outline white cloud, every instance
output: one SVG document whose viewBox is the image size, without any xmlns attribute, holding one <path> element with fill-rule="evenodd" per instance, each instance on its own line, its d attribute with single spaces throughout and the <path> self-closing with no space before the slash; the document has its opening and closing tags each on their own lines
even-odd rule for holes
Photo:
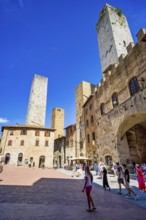
<svg viewBox="0 0 146 220">
<path fill-rule="evenodd" d="M 3 123 L 8 123 L 10 121 L 6 118 L 1 118 L 0 116 L 0 121 L 1 125 Z"/>
</svg>

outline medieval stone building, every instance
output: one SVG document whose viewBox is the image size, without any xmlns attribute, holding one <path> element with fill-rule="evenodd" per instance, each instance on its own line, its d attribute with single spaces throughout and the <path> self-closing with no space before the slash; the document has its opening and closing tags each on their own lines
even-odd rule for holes
<svg viewBox="0 0 146 220">
<path fill-rule="evenodd" d="M 26 125 L 21 126 L 15 125 L 17 126 L 3 126 L 2 129 L 3 134 L 1 143 L 2 149 L 1 155 L 3 159 L 6 164 L 21 166 L 31 166 L 35 165 L 37 167 L 44 167 L 42 166 L 49 168 L 53 167 L 53 161 L 54 139 L 54 129 L 50 129 L 46 128 L 30 126 L 24 126 Z"/>
<path fill-rule="evenodd" d="M 46 77 L 40 76 L 35 74 L 32 84 L 31 89 L 29 102 L 27 115 L 26 120 L 26 125 L 2 126 L 2 135 L 0 148 L 1 150 L 0 154 L 0 158 L 5 161 L 6 164 L 21 166 L 30 166 L 34 165 L 37 167 L 46 167 L 50 168 L 53 167 L 53 161 L 54 141 L 54 137 L 55 129 L 51 128 L 45 128 L 46 107 L 47 101 L 47 88 L 48 80 Z"/>
<path fill-rule="evenodd" d="M 71 125 L 65 128 L 66 132 L 66 160 L 67 164 L 69 164 L 70 160 L 75 157 L 77 156 L 77 150 L 76 135 L 76 125 L 74 124 Z"/>
<path fill-rule="evenodd" d="M 137 162 L 146 162 L 146 30 L 142 28 L 138 34 L 137 33 L 138 42 L 134 45 L 127 22 L 125 17 L 119 9 L 116 9 L 106 4 L 101 13 L 97 26 L 98 38 L 103 75 L 101 82 L 96 87 L 94 92 L 87 95 L 88 99 L 84 100 L 79 108 L 78 100 L 83 100 L 83 95 L 76 92 L 76 112 L 78 118 L 78 112 L 83 113 L 79 115 L 81 120 L 78 133 L 84 138 L 79 138 L 80 148 L 80 153 L 84 151 L 85 155 L 93 161 L 100 161 L 101 160 L 107 163 L 109 160 L 125 162 L 128 158 Z M 82 83 L 77 88 L 81 87 Z"/>
</svg>

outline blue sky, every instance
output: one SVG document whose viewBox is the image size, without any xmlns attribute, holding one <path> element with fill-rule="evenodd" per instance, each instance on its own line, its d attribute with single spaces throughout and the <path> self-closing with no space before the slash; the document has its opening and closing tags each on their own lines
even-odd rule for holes
<svg viewBox="0 0 146 220">
<path fill-rule="evenodd" d="M 35 73 L 48 77 L 48 94 L 47 105 L 46 126 L 50 127 L 52 109 L 55 107 L 60 107 L 65 109 L 65 126 L 75 122 L 75 88 L 82 80 L 96 84 L 101 80 L 101 67 L 99 57 L 96 28 L 96 23 L 100 12 L 105 4 L 108 3 L 117 8 L 121 8 L 123 12 L 126 16 L 135 42 L 138 42 L 135 36 L 141 27 L 146 27 L 146 1 L 144 0 L 90 0 L 0 0 L 0 90 L 0 125 L 24 124 L 26 116 L 29 97 L 32 80 Z"/>
</svg>

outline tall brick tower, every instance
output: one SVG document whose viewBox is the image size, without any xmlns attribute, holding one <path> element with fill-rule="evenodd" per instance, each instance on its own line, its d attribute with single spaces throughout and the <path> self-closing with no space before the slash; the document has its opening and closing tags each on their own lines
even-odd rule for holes
<svg viewBox="0 0 146 220">
<path fill-rule="evenodd" d="M 106 4 L 103 9 L 100 13 L 99 20 L 96 27 L 97 28 L 98 38 L 98 44 L 99 48 L 102 71 L 104 73 L 110 68 L 112 64 L 118 63 L 118 59 L 121 54 L 125 54 L 126 56 L 127 52 L 126 47 L 133 41 L 129 27 L 126 18 L 122 13 L 121 9 L 115 8 L 107 4 Z"/>
<path fill-rule="evenodd" d="M 51 128 L 56 129 L 55 134 L 55 139 L 60 137 L 64 136 L 64 109 L 60 108 L 54 108 L 52 111 L 52 121 Z"/>
<path fill-rule="evenodd" d="M 30 96 L 29 101 L 27 116 L 26 120 L 26 124 L 28 125 L 43 126 L 44 128 L 45 124 L 46 110 L 47 96 L 48 78 L 35 74 L 34 77 L 31 88 Z"/>
<path fill-rule="evenodd" d="M 83 81 L 77 86 L 76 91 L 76 141 L 77 155 L 75 156 L 80 157 L 81 152 L 85 157 L 86 153 L 85 150 L 85 146 L 83 146 L 83 142 L 82 141 L 85 137 L 84 130 L 85 127 L 83 115 L 83 108 L 82 108 L 84 104 L 90 96 L 92 94 L 94 94 L 95 89 L 95 85 L 92 84 L 84 81 Z"/>
</svg>

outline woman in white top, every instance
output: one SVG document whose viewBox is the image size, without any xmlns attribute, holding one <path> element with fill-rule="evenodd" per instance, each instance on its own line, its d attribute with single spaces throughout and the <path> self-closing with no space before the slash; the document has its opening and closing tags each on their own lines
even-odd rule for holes
<svg viewBox="0 0 146 220">
<path fill-rule="evenodd" d="M 86 210 L 90 212 L 96 210 L 93 200 L 90 194 L 92 189 L 92 185 L 93 177 L 91 172 L 90 171 L 88 165 L 85 169 L 85 178 L 84 176 L 85 183 L 82 191 L 83 193 L 85 189 L 86 191 L 87 200 L 88 204 L 88 209 Z M 92 208 L 91 210 L 91 206 L 92 204 Z"/>
</svg>

